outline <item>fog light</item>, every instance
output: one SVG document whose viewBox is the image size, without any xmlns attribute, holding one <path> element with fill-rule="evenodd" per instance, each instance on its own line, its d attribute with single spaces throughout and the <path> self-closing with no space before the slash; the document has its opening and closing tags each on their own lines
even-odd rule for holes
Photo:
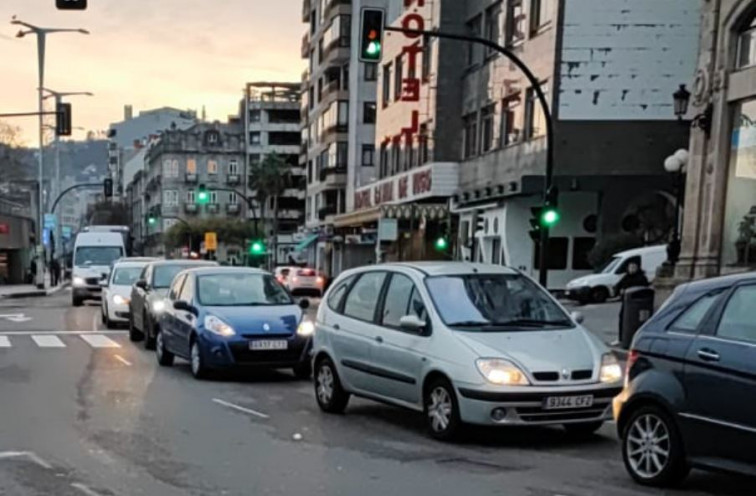
<svg viewBox="0 0 756 496">
<path fill-rule="evenodd" d="M 494 421 L 499 422 L 503 421 L 506 418 L 507 414 L 507 409 L 505 408 L 494 408 L 491 413 L 491 417 Z"/>
</svg>

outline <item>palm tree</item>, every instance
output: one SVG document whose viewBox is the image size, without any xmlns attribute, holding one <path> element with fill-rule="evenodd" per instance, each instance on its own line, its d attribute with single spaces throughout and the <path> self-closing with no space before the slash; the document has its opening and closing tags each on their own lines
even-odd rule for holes
<svg viewBox="0 0 756 496">
<path fill-rule="evenodd" d="M 274 257 L 277 250 L 278 218 L 278 198 L 283 192 L 289 182 L 290 170 L 288 165 L 284 159 L 274 152 L 265 156 L 262 161 L 252 165 L 250 169 L 250 187 L 254 192 L 257 201 L 260 208 L 260 212 L 262 219 L 267 219 L 268 202 L 272 197 L 273 201 L 273 220 L 272 224 L 273 248 Z M 259 233 L 259 225 L 255 228 Z"/>
</svg>

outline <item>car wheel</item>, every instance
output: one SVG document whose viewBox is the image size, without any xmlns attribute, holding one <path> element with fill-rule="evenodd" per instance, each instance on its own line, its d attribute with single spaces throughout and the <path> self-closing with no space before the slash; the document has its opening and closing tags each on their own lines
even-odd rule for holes
<svg viewBox="0 0 756 496">
<path fill-rule="evenodd" d="M 293 371 L 296 378 L 302 380 L 308 380 L 312 375 L 312 366 L 310 361 L 308 360 L 294 367 Z"/>
<path fill-rule="evenodd" d="M 166 349 L 165 344 L 163 338 L 163 334 L 159 329 L 156 338 L 156 355 L 158 363 L 162 366 L 169 367 L 173 365 L 175 356 L 171 352 Z"/>
<path fill-rule="evenodd" d="M 104 326 L 105 325 L 107 324 L 107 320 L 106 311 L 103 305 L 101 305 L 101 322 Z"/>
<path fill-rule="evenodd" d="M 681 482 L 689 472 L 690 468 L 686 460 L 682 439 L 672 418 L 663 410 L 655 406 L 647 406 L 639 409 L 632 414 L 625 427 L 622 438 L 622 449 L 623 459 L 627 470 L 634 480 L 643 485 L 658 487 L 672 486 Z"/>
<path fill-rule="evenodd" d="M 73 297 L 72 298 L 72 306 L 75 307 L 81 307 L 83 303 L 83 301 L 81 298 Z"/>
<path fill-rule="evenodd" d="M 331 413 L 343 413 L 348 403 L 350 396 L 342 387 L 335 367 L 332 361 L 328 358 L 319 359 L 316 369 L 314 382 L 315 386 L 316 399 L 319 406 L 324 412 Z"/>
<path fill-rule="evenodd" d="M 570 435 L 577 437 L 587 437 L 591 436 L 603 426 L 604 422 L 602 421 L 596 421 L 598 422 L 582 423 L 568 424 L 564 424 L 563 426 L 566 432 Z"/>
<path fill-rule="evenodd" d="M 155 326 L 149 318 L 145 315 L 143 318 L 143 324 L 145 328 L 144 337 L 144 345 L 146 350 L 153 350 L 156 348 L 156 344 L 157 326 Z"/>
<path fill-rule="evenodd" d="M 129 338 L 131 342 L 137 342 L 141 340 L 143 338 L 143 334 L 136 329 L 134 325 L 133 319 L 131 316 L 129 319 Z"/>
<path fill-rule="evenodd" d="M 205 364 L 198 341 L 194 339 L 191 344 L 190 355 L 190 360 L 191 372 L 195 379 L 204 379 L 208 377 L 209 373 L 208 369 Z"/>
<path fill-rule="evenodd" d="M 115 329 L 116 327 L 116 325 L 112 320 L 111 321 L 107 315 L 105 318 L 105 324 L 107 329 Z"/>
<path fill-rule="evenodd" d="M 450 382 L 442 377 L 431 381 L 426 388 L 424 395 L 424 409 L 426 424 L 429 433 L 433 438 L 444 441 L 453 440 L 459 432 L 461 425 L 457 400 L 454 390 Z"/>
<path fill-rule="evenodd" d="M 604 287 L 596 287 L 591 290 L 591 301 L 595 303 L 604 303 L 609 298 L 609 294 L 608 290 Z"/>
</svg>

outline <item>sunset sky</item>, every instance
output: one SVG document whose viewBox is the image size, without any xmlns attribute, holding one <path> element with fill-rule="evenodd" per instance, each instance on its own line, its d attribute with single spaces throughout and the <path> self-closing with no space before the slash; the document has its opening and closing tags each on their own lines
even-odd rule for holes
<svg viewBox="0 0 756 496">
<path fill-rule="evenodd" d="M 81 126 L 88 130 L 105 130 L 109 123 L 122 119 L 124 104 L 133 104 L 135 112 L 162 106 L 201 110 L 205 105 L 209 119 L 225 119 L 228 114 L 236 112 L 245 82 L 260 80 L 299 81 L 306 64 L 300 58 L 300 44 L 305 28 L 301 22 L 301 0 L 89 0 L 88 11 L 61 12 L 55 9 L 55 0 L 0 0 L 0 113 L 36 111 L 37 62 L 36 37 L 15 38 L 18 27 L 10 25 L 12 16 L 41 27 L 86 28 L 92 35 L 61 33 L 48 36 L 45 86 L 58 91 L 92 91 L 95 97 L 74 97 L 70 100 L 74 105 L 74 126 Z M 7 121 L 22 127 L 24 142 L 34 147 L 37 143 L 36 119 L 23 118 Z M 82 138 L 86 133 L 77 130 L 74 137 Z"/>
</svg>

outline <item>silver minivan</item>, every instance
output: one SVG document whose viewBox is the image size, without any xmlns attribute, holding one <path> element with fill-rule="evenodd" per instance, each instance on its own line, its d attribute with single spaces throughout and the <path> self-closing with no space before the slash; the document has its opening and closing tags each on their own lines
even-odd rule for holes
<svg viewBox="0 0 756 496">
<path fill-rule="evenodd" d="M 314 341 L 315 394 L 321 410 L 332 413 L 344 412 L 351 394 L 403 406 L 424 413 L 429 434 L 442 440 L 455 437 L 463 423 L 496 426 L 514 425 L 562 425 L 570 432 L 587 435 L 596 431 L 611 415 L 611 400 L 622 390 L 622 368 L 605 344 L 579 324 L 580 318 L 569 315 L 550 294 L 527 276 L 507 267 L 456 262 L 424 262 L 367 266 L 342 273 L 328 291 L 318 311 Z"/>
</svg>

